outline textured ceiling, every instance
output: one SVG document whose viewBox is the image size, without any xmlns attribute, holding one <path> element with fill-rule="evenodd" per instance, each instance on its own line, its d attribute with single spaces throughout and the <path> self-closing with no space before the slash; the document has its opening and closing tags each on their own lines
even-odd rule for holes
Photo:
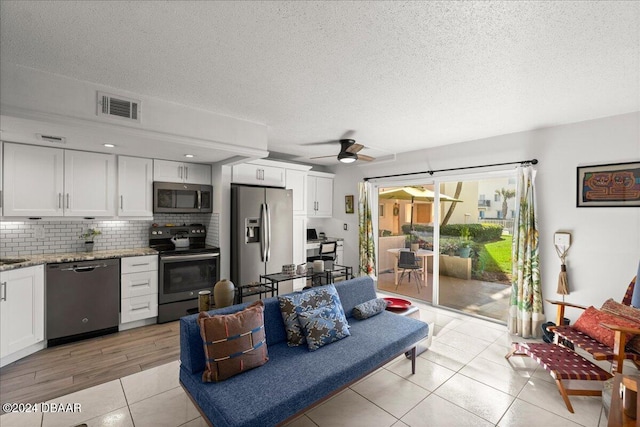
<svg viewBox="0 0 640 427">
<path fill-rule="evenodd" d="M 94 2 L 0 2 L 0 53 L 3 60 L 261 123 L 269 126 L 269 150 L 306 157 L 337 153 L 340 147 L 307 144 L 335 139 L 350 130 L 357 141 L 369 147 L 363 153 L 378 156 L 640 110 L 640 2 L 544 2 Z"/>
</svg>

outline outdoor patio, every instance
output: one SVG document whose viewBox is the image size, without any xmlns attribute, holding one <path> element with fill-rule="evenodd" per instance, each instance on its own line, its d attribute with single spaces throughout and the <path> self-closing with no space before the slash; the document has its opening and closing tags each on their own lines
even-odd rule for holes
<svg viewBox="0 0 640 427">
<path fill-rule="evenodd" d="M 440 276 L 440 305 L 446 307 L 497 320 L 506 323 L 511 289 L 510 285 L 476 280 L 467 280 L 446 276 Z M 378 289 L 387 293 L 392 293 L 427 302 L 432 304 L 433 274 L 428 274 L 427 287 L 421 286 L 419 294 L 414 281 L 408 282 L 406 276 L 395 291 L 393 272 L 385 272 L 378 276 Z"/>
</svg>

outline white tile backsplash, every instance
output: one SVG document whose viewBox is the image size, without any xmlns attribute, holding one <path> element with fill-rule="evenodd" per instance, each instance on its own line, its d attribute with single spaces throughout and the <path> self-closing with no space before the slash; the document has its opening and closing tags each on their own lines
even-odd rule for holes
<svg viewBox="0 0 640 427">
<path fill-rule="evenodd" d="M 148 231 L 153 223 L 163 224 L 172 223 L 177 225 L 198 223 L 206 225 L 208 230 L 206 243 L 210 245 L 219 246 L 219 214 L 158 214 L 151 220 L 85 220 L 71 221 L 49 220 L 27 220 L 13 221 L 6 218 L 0 219 L 0 257 L 76 252 L 84 252 L 84 241 L 78 237 L 86 228 L 97 228 L 103 233 L 95 239 L 94 250 L 111 250 L 144 247 L 148 246 Z M 41 229 L 44 228 L 44 236 Z"/>
</svg>

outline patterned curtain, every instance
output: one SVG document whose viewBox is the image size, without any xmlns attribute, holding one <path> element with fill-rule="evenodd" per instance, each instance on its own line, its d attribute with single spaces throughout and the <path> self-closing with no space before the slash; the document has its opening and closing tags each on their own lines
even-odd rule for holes
<svg viewBox="0 0 640 427">
<path fill-rule="evenodd" d="M 373 226 L 372 223 L 372 213 L 371 196 L 373 189 L 372 184 L 367 182 L 362 182 L 358 184 L 359 188 L 359 203 L 358 207 L 359 223 L 359 257 L 360 273 L 368 275 L 375 278 L 376 274 L 375 247 Z"/>
<path fill-rule="evenodd" d="M 536 172 L 531 166 L 518 167 L 517 190 L 516 199 L 519 205 L 516 211 L 512 251 L 512 286 L 508 324 L 509 332 L 527 338 L 531 337 L 538 338 L 542 335 L 541 325 L 545 322 L 541 289 L 539 263 L 538 233 L 535 200 L 535 188 L 534 183 Z"/>
</svg>

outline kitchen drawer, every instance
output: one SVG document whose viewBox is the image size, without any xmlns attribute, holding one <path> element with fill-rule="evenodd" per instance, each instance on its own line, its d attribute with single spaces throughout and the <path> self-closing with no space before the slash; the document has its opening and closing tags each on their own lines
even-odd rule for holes
<svg viewBox="0 0 640 427">
<path fill-rule="evenodd" d="M 122 299 L 121 305 L 121 319 L 120 323 L 126 323 L 139 320 L 155 317 L 158 315 L 158 307 L 157 294 L 152 295 L 147 295 Z"/>
<path fill-rule="evenodd" d="M 157 271 L 158 267 L 158 255 L 149 255 L 147 256 L 127 257 L 121 258 L 121 274 L 135 273 L 139 272 L 148 271 Z"/>
<path fill-rule="evenodd" d="M 158 275 L 157 271 L 144 271 L 142 272 L 125 274 L 121 275 L 121 298 L 127 298 L 153 294 L 157 296 L 158 288 Z"/>
</svg>

